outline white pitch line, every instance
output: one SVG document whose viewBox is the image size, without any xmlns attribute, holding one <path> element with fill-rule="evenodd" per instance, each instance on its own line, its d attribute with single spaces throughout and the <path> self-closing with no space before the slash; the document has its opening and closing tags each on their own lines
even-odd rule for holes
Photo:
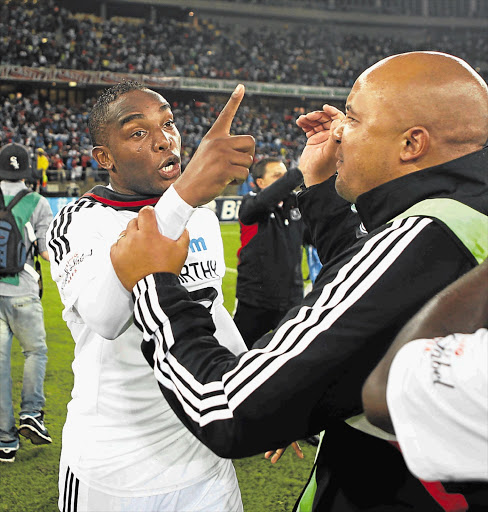
<svg viewBox="0 0 488 512">
<path fill-rule="evenodd" d="M 237 269 L 232 268 L 228 267 L 226 267 L 226 271 L 229 272 L 233 273 L 237 273 Z"/>
</svg>

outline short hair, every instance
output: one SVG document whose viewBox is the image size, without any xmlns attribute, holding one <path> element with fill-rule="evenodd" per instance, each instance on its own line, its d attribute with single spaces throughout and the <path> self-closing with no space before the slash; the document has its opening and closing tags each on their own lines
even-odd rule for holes
<svg viewBox="0 0 488 512">
<path fill-rule="evenodd" d="M 110 105 L 114 102 L 121 96 L 132 91 L 149 89 L 139 82 L 130 80 L 125 80 L 103 91 L 97 100 L 89 115 L 88 124 L 91 141 L 93 146 L 101 145 L 106 143 L 106 137 L 105 130 L 108 119 Z"/>
<path fill-rule="evenodd" d="M 251 174 L 255 182 L 259 178 L 263 178 L 266 171 L 267 164 L 272 163 L 282 163 L 282 159 L 278 157 L 264 157 L 256 163 L 253 166 L 251 170 Z"/>
</svg>

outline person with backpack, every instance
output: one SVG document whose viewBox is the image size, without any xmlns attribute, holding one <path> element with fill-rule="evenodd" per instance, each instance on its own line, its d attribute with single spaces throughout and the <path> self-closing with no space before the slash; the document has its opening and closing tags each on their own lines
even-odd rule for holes
<svg viewBox="0 0 488 512">
<path fill-rule="evenodd" d="M 21 144 L 11 143 L 0 149 L 0 362 L 0 462 L 14 462 L 16 453 L 19 448 L 19 433 L 35 444 L 50 444 L 52 440 L 44 424 L 44 411 L 45 399 L 43 388 L 47 358 L 46 336 L 40 295 L 42 291 L 38 256 L 48 260 L 45 237 L 47 229 L 52 219 L 52 214 L 48 201 L 39 194 L 28 189 L 23 181 L 32 175 L 31 161 L 28 149 Z M 10 363 L 12 342 L 14 334 L 19 342 L 25 358 L 19 422 L 19 429 L 16 428 L 12 399 L 12 384 Z"/>
</svg>

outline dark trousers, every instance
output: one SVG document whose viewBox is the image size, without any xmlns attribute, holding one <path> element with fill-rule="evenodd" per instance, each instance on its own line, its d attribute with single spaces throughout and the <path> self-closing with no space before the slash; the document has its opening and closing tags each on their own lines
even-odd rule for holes
<svg viewBox="0 0 488 512">
<path fill-rule="evenodd" d="M 243 303 L 239 299 L 234 317 L 235 323 L 242 336 L 247 347 L 252 349 L 252 345 L 262 336 L 277 326 L 288 310 L 271 310 L 253 306 Z"/>
</svg>

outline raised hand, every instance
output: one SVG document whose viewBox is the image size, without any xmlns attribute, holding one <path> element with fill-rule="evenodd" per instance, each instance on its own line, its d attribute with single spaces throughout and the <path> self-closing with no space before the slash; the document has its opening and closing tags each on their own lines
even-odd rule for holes
<svg viewBox="0 0 488 512">
<path fill-rule="evenodd" d="M 299 163 L 299 167 L 304 176 L 305 185 L 310 186 L 324 181 L 333 175 L 336 171 L 336 158 L 335 153 L 338 145 L 334 142 L 333 132 L 345 116 L 341 111 L 330 105 L 325 104 L 322 111 L 314 111 L 299 117 L 296 122 L 299 127 L 305 132 L 307 139 L 307 143 L 302 153 Z"/>
<path fill-rule="evenodd" d="M 230 136 L 230 130 L 233 119 L 244 96 L 245 89 L 243 85 L 239 84 L 233 93 L 217 119 L 202 140 L 197 150 L 181 176 L 175 183 L 174 187 L 182 199 L 192 206 L 198 206 L 207 203 L 222 193 L 225 187 L 233 181 L 242 182 L 247 178 L 249 168 L 253 162 L 255 146 L 254 138 L 250 135 Z"/>
<path fill-rule="evenodd" d="M 158 227 L 154 208 L 148 205 L 140 210 L 138 217 L 130 221 L 126 229 L 120 235 L 116 243 L 112 245 L 110 253 L 112 264 L 117 275 L 122 284 L 127 290 L 131 291 L 137 282 L 148 275 L 159 272 L 169 272 L 178 275 L 182 268 L 187 257 L 189 241 L 187 229 L 178 240 L 174 241 L 160 234 Z"/>
</svg>

